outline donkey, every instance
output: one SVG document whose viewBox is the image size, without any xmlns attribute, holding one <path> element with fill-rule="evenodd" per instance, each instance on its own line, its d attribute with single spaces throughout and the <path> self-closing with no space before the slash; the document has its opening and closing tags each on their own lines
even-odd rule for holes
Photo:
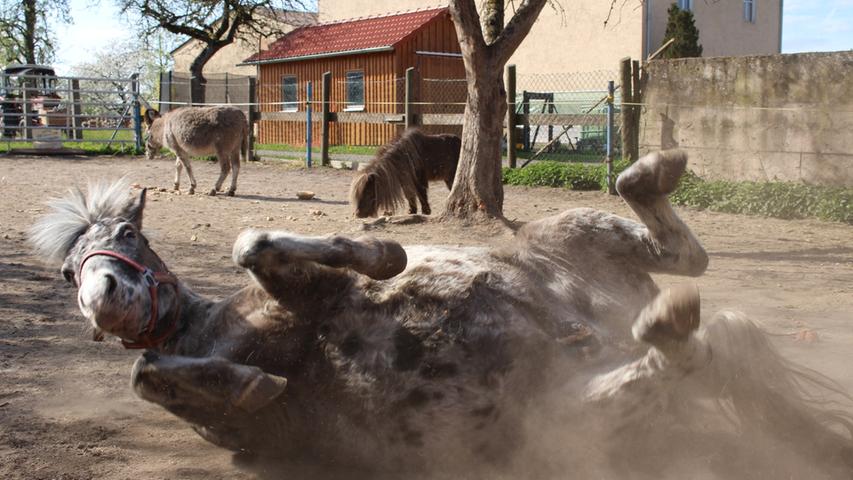
<svg viewBox="0 0 853 480">
<path fill-rule="evenodd" d="M 422 214 L 432 213 L 427 198 L 428 182 L 434 180 L 443 180 L 448 189 L 452 188 L 462 142 L 459 137 L 451 134 L 427 135 L 416 129 L 408 129 L 400 136 L 381 148 L 371 162 L 358 172 L 352 182 L 350 194 L 350 202 L 359 218 L 377 215 L 379 209 L 392 212 L 406 199 L 411 214 L 417 213 L 416 197 L 420 201 Z"/>
<path fill-rule="evenodd" d="M 225 106 L 214 106 L 210 107 L 186 107 L 172 110 L 162 115 L 155 109 L 146 110 L 144 119 L 147 126 L 146 149 L 146 157 L 152 160 L 164 145 L 176 155 L 174 190 L 179 191 L 182 166 L 186 168 L 190 181 L 189 194 L 194 194 L 197 185 L 192 169 L 190 156 L 216 155 L 220 168 L 220 175 L 209 195 L 214 195 L 221 190 L 223 183 L 230 170 L 232 174 L 230 187 L 227 192 L 228 197 L 235 194 L 240 167 L 240 155 L 246 160 L 248 153 L 248 124 L 244 113 L 235 107 Z"/>
<path fill-rule="evenodd" d="M 829 465 L 853 458 L 853 441 L 836 427 L 850 425 L 851 417 L 810 401 L 802 384 L 832 386 L 819 375 L 794 368 L 776 353 L 763 333 L 744 316 L 726 311 L 700 327 L 698 289 L 689 286 L 660 291 L 649 273 L 701 276 L 709 262 L 705 250 L 672 209 L 667 198 L 685 169 L 686 155 L 668 151 L 642 158 L 620 175 L 616 187 L 641 222 L 582 207 L 523 225 L 511 246 L 499 248 L 426 246 L 401 247 L 397 242 L 369 237 L 307 237 L 281 231 L 244 230 L 233 245 L 233 258 L 254 281 L 224 300 L 214 301 L 200 297 L 170 271 L 142 233 L 145 190 L 128 202 L 126 183 L 90 186 L 88 197 L 78 189 L 52 203 L 53 212 L 37 222 L 29 237 L 39 254 L 62 263 L 61 274 L 76 285 L 79 310 L 96 329 L 118 337 L 127 348 L 146 349 L 133 366 L 130 383 L 137 396 L 168 409 L 211 443 L 236 451 L 314 463 L 396 471 L 463 471 L 483 462 L 508 462 L 543 433 L 526 431 L 528 416 L 535 411 L 547 426 L 575 434 L 579 448 L 576 472 L 589 462 L 590 442 L 636 440 L 642 447 L 659 430 L 666 463 L 703 433 L 709 412 L 734 419 L 744 435 L 759 431 Z M 607 435 L 593 437 L 594 418 L 607 427 Z M 620 446 L 616 455 L 639 458 Z M 571 455 L 573 448 L 566 443 L 559 456 Z M 701 408 L 700 422 L 687 421 Z"/>
</svg>

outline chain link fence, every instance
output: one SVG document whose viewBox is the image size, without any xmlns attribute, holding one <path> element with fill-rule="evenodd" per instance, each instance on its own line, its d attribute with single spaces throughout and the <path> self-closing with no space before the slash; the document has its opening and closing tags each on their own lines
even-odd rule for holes
<svg viewBox="0 0 853 480">
<path fill-rule="evenodd" d="M 516 113 L 519 117 L 517 139 L 520 158 L 528 158 L 540 151 L 537 159 L 576 161 L 600 161 L 606 153 L 607 129 L 608 81 L 618 79 L 618 71 L 593 71 L 561 74 L 518 74 L 516 86 Z M 613 134 L 615 156 L 620 150 L 618 132 Z M 621 100 L 618 89 L 613 100 L 618 107 Z M 620 125 L 617 106 L 614 120 L 615 125 Z"/>
</svg>

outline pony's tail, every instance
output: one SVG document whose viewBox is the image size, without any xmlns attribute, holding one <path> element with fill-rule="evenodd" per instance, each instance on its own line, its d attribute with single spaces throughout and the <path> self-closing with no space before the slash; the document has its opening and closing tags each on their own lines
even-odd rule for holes
<svg viewBox="0 0 853 480">
<path fill-rule="evenodd" d="M 743 314 L 735 312 L 720 312 L 699 333 L 713 347 L 713 359 L 709 365 L 714 397 L 719 398 L 719 407 L 743 429 L 768 432 L 780 440 L 830 463 L 842 462 L 848 468 L 853 467 L 853 417 L 848 411 L 853 399 L 837 384 L 820 373 L 797 365 L 782 357 L 769 341 L 768 336 Z"/>
<path fill-rule="evenodd" d="M 250 126 L 246 125 L 242 136 L 241 149 L 241 154 L 243 163 L 249 162 L 249 130 Z"/>
</svg>

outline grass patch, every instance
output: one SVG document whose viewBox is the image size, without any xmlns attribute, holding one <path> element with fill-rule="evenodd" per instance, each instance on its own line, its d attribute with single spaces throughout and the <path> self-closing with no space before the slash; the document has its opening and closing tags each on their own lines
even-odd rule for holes
<svg viewBox="0 0 853 480">
<path fill-rule="evenodd" d="M 688 171 L 682 178 L 677 189 L 670 197 L 672 204 L 721 212 L 764 216 L 786 219 L 814 218 L 853 224 L 853 188 L 814 186 L 782 182 L 751 182 L 707 181 Z M 606 166 L 602 164 L 581 164 L 573 163 L 539 162 L 520 169 L 503 168 L 503 183 L 510 185 L 561 187 L 577 190 L 606 190 Z M 613 170 L 617 174 L 629 166 L 628 162 L 616 161 Z"/>
<path fill-rule="evenodd" d="M 132 155 L 141 154 L 143 151 L 137 151 L 133 142 L 134 138 L 134 132 L 126 130 L 119 130 L 113 139 L 113 130 L 83 130 L 83 141 L 68 141 L 62 142 L 63 147 L 83 150 L 86 155 Z M 26 148 L 33 148 L 33 143 L 28 141 L 22 141 L 19 139 L 4 139 L 0 141 L 0 153 L 8 153 L 11 149 Z M 111 139 L 116 141 L 108 143 Z"/>
<path fill-rule="evenodd" d="M 523 168 L 512 169 L 508 168 L 503 168 L 503 183 L 510 185 L 543 186 L 554 187 L 563 187 L 575 190 L 606 190 L 606 165 L 601 163 L 596 164 L 588 163 L 568 163 L 547 161 L 530 164 Z M 620 160 L 614 162 L 613 166 L 615 174 L 621 173 L 629 164 Z"/>
</svg>

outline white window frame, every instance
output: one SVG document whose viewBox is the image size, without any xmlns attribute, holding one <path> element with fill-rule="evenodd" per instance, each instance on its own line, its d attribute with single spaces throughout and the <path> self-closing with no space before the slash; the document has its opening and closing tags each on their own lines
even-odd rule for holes
<svg viewBox="0 0 853 480">
<path fill-rule="evenodd" d="M 346 103 L 343 111 L 365 111 L 365 98 L 366 94 L 365 87 L 364 70 L 359 69 L 357 70 L 345 71 L 345 99 Z M 354 73 L 358 73 L 361 74 L 361 88 L 362 94 L 361 103 L 351 103 L 349 86 L 350 80 L 350 74 Z"/>
<path fill-rule="evenodd" d="M 297 75 L 288 74 L 286 75 L 282 75 L 281 80 L 281 102 L 282 100 L 281 109 L 282 112 L 297 112 L 299 109 L 298 105 L 299 87 L 298 79 Z M 285 100 L 284 89 L 285 79 L 290 79 L 290 78 L 294 79 L 295 93 L 295 97 L 294 101 L 290 102 Z"/>
<path fill-rule="evenodd" d="M 688 11 L 693 11 L 693 0 L 678 0 L 678 5 L 680 9 Z"/>
<path fill-rule="evenodd" d="M 743 0 L 743 17 L 744 21 L 754 24 L 756 23 L 756 0 Z"/>
</svg>

